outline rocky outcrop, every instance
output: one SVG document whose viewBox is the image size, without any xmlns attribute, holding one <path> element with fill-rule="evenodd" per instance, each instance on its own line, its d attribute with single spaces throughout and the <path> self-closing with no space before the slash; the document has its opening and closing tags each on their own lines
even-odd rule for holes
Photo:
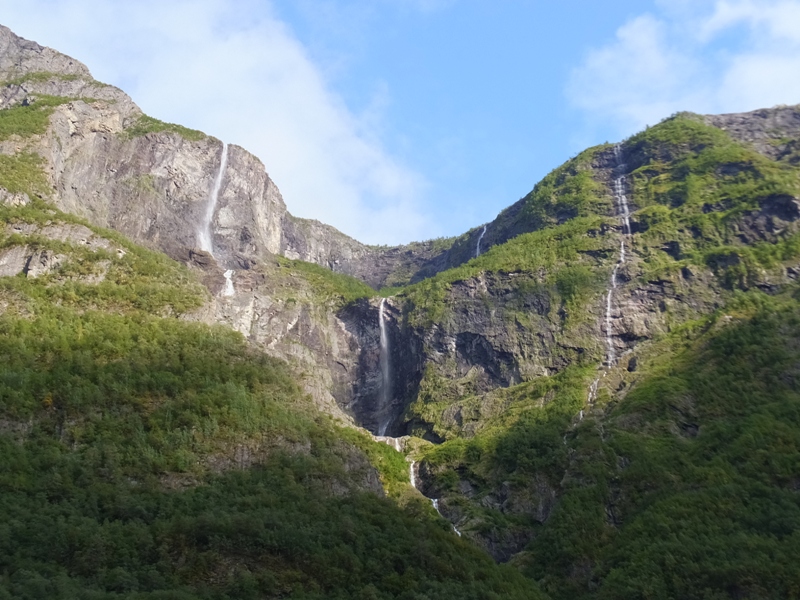
<svg viewBox="0 0 800 600">
<path fill-rule="evenodd" d="M 718 115 L 709 115 L 702 117 L 706 123 L 726 131 L 732 138 L 750 145 L 760 153 L 775 160 L 791 160 L 796 163 L 797 159 L 798 143 L 800 136 L 800 105 L 793 106 L 780 106 L 769 109 L 761 109 L 745 113 L 737 113 Z"/>
<path fill-rule="evenodd" d="M 0 251 L 0 276 L 11 277 L 24 274 L 28 279 L 56 273 L 68 261 L 69 256 L 63 252 L 41 247 L 37 240 L 54 241 L 85 248 L 94 252 L 100 250 L 115 251 L 119 257 L 124 255 L 125 251 L 109 240 L 97 235 L 85 226 L 65 223 L 54 223 L 43 226 L 27 223 L 16 223 L 6 227 L 5 234 L 9 236 L 15 236 L 24 243 L 10 244 Z M 100 272 L 91 274 L 82 274 L 81 281 L 95 283 L 102 281 L 104 274 Z M 108 267 L 106 263 L 100 262 L 101 270 Z"/>
<path fill-rule="evenodd" d="M 404 327 L 402 308 L 395 299 L 388 298 L 384 306 L 385 325 L 388 344 L 389 388 L 386 394 L 382 394 L 383 383 L 380 362 L 379 301 L 360 301 L 343 309 L 338 316 L 357 343 L 358 353 L 357 374 L 345 406 L 358 422 L 374 433 L 379 433 L 383 424 L 388 424 L 385 434 L 391 436 L 400 436 L 406 429 L 402 414 L 417 395 L 425 358 L 422 339 L 414 331 Z"/>
<path fill-rule="evenodd" d="M 43 72 L 58 73 L 64 76 L 73 76 L 90 78 L 90 73 L 87 67 L 78 61 L 49 48 L 41 46 L 34 42 L 23 39 L 17 36 L 7 27 L 0 25 L 0 78 L 9 79 L 34 73 Z"/>
</svg>

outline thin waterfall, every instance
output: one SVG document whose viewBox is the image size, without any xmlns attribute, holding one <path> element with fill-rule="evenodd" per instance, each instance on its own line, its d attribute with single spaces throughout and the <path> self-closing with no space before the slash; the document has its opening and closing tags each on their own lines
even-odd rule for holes
<svg viewBox="0 0 800 600">
<path fill-rule="evenodd" d="M 417 487 L 417 481 L 415 469 L 416 461 L 411 461 L 409 470 L 410 480 L 412 487 L 418 491 L 420 491 Z M 439 499 L 431 499 L 429 498 L 434 508 L 441 517 L 447 520 L 441 512 L 440 507 L 440 503 Z M 455 525 L 451 523 L 452 526 L 455 533 L 460 537 L 462 536 L 461 532 L 457 529 Z"/>
<path fill-rule="evenodd" d="M 380 362 L 381 378 L 380 401 L 380 411 L 385 410 L 387 413 L 384 420 L 379 427 L 378 435 L 384 436 L 390 423 L 391 415 L 388 410 L 391 397 L 390 363 L 389 358 L 389 344 L 386 325 L 385 308 L 386 298 L 382 298 L 380 303 L 379 312 L 380 348 Z"/>
<path fill-rule="evenodd" d="M 483 238 L 486 233 L 488 225 L 484 225 L 483 229 L 478 238 L 476 246 L 476 251 L 475 256 L 476 258 L 480 256 L 481 252 L 481 242 Z"/>
<path fill-rule="evenodd" d="M 620 267 L 626 263 L 626 252 L 625 239 L 632 234 L 630 222 L 630 214 L 626 192 L 627 179 L 623 172 L 626 166 L 622 161 L 622 157 L 620 145 L 614 145 L 614 153 L 616 165 L 615 170 L 618 174 L 613 182 L 614 210 L 620 221 L 623 235 L 620 239 L 620 246 L 619 257 L 612 270 L 606 296 L 604 321 L 605 329 L 604 333 L 606 349 L 606 356 L 604 362 L 605 370 L 602 377 L 606 376 L 610 368 L 614 366 L 617 360 L 616 350 L 614 345 L 612 324 L 614 301 L 614 296 L 618 283 L 618 274 Z M 596 398 L 599 384 L 601 378 L 597 377 L 591 384 L 588 394 L 588 404 L 593 404 Z"/>
<path fill-rule="evenodd" d="M 222 152 L 219 169 L 216 175 L 212 189 L 209 195 L 203 221 L 198 231 L 198 240 L 200 249 L 214 255 L 212 228 L 212 222 L 217 206 L 222 183 L 228 160 L 228 147 L 226 143 L 223 143 Z"/>
<path fill-rule="evenodd" d="M 630 217 L 629 208 L 625 188 L 628 180 L 624 174 L 615 179 L 615 199 L 617 203 L 620 216 L 623 226 L 623 233 L 626 235 L 631 235 Z M 621 150 L 620 145 L 614 145 L 614 152 L 618 170 L 623 171 L 626 166 L 622 161 Z M 621 261 L 624 262 L 624 250 Z"/>
<path fill-rule="evenodd" d="M 417 462 L 413 460 L 409 460 L 410 457 L 405 458 L 410 461 L 409 468 L 409 478 L 411 486 L 422 495 L 427 498 L 419 489 L 417 485 L 417 472 L 416 468 Z M 385 443 L 394 447 L 399 453 L 401 450 L 401 438 L 390 437 L 382 436 L 373 436 L 376 441 Z M 437 512 L 443 519 L 448 520 L 442 513 L 440 509 L 440 499 L 428 498 Z M 451 523 L 454 532 L 461 538 L 462 534 L 455 525 Z"/>
</svg>

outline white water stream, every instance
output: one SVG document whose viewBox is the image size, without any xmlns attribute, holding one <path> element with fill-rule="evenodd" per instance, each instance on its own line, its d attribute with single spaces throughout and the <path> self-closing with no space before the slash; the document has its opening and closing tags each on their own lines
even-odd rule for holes
<svg viewBox="0 0 800 600">
<path fill-rule="evenodd" d="M 386 436 L 374 436 L 374 440 L 380 442 L 385 443 L 393 447 L 397 452 L 403 452 L 403 443 L 401 438 Z M 417 485 L 417 480 L 416 461 L 411 460 L 409 466 L 409 477 L 411 486 L 422 495 L 427 498 L 419 489 Z M 443 519 L 448 520 L 442 513 L 440 509 L 440 503 L 439 499 L 428 498 L 437 512 Z M 452 522 L 451 524 L 455 533 L 461 538 L 462 534 Z"/>
<path fill-rule="evenodd" d="M 409 470 L 410 476 L 410 481 L 412 486 L 419 491 L 417 486 L 417 482 L 415 470 L 416 461 L 411 461 Z M 434 508 L 441 517 L 447 520 L 442 513 L 440 509 L 439 503 L 439 499 L 435 499 L 429 498 Z M 461 532 L 457 529 L 455 525 L 451 523 L 452 526 L 455 533 L 460 537 L 462 536 Z"/>
<path fill-rule="evenodd" d="M 606 355 L 604 363 L 605 368 L 602 376 L 594 380 L 589 389 L 588 396 L 588 402 L 591 406 L 595 401 L 601 377 L 605 377 L 610 369 L 616 363 L 617 357 L 616 350 L 614 345 L 612 324 L 614 301 L 614 296 L 618 281 L 618 272 L 620 268 L 626 261 L 626 250 L 625 241 L 632 233 L 630 223 L 630 214 L 626 192 L 627 180 L 623 172 L 626 166 L 622 161 L 621 149 L 619 145 L 614 145 L 614 154 L 616 161 L 615 171 L 620 174 L 615 177 L 613 182 L 614 210 L 620 221 L 623 235 L 620 240 L 620 248 L 619 257 L 612 271 L 606 296 L 605 319 L 605 329 L 604 333 L 606 349 Z"/>
<path fill-rule="evenodd" d="M 226 281 L 225 286 L 223 293 L 224 296 L 229 297 L 234 296 L 235 292 L 234 286 L 232 281 L 232 277 L 235 271 L 231 270 L 226 270 L 224 276 Z"/>
<path fill-rule="evenodd" d="M 198 242 L 201 250 L 205 251 L 215 257 L 213 241 L 212 224 L 218 201 L 224 175 L 227 166 L 228 158 L 228 147 L 226 143 L 223 143 L 220 165 L 214 180 L 213 186 L 209 195 L 203 220 L 198 231 Z M 225 282 L 225 286 L 222 293 L 224 297 L 230 297 L 235 295 L 235 290 L 232 279 L 234 272 L 233 270 L 228 270 L 224 272 Z"/>
<path fill-rule="evenodd" d="M 479 257 L 481 253 L 481 242 L 483 238 L 486 233 L 488 225 L 485 225 L 477 240 L 475 258 Z"/>
<path fill-rule="evenodd" d="M 379 358 L 381 374 L 380 405 L 380 410 L 385 410 L 387 413 L 383 421 L 379 426 L 378 435 L 384 436 L 391 420 L 391 414 L 388 409 L 391 398 L 391 385 L 389 355 L 389 342 L 387 333 L 385 313 L 385 307 L 386 299 L 382 298 L 380 303 L 379 312 L 380 346 L 380 354 Z"/>
<path fill-rule="evenodd" d="M 211 232 L 211 226 L 218 202 L 221 187 L 228 160 L 228 148 L 227 144 L 223 143 L 222 153 L 219 170 L 216 175 L 212 189 L 209 195 L 203 221 L 198 232 L 198 240 L 200 249 L 214 255 L 212 230 Z"/>
</svg>

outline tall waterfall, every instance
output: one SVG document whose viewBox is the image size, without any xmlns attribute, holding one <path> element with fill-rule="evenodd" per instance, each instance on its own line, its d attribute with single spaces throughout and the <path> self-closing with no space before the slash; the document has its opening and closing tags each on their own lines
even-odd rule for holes
<svg viewBox="0 0 800 600">
<path fill-rule="evenodd" d="M 222 183 L 228 160 L 228 147 L 226 143 L 223 143 L 222 153 L 219 170 L 216 175 L 212 189 L 209 195 L 203 221 L 198 231 L 198 240 L 200 249 L 214 255 L 213 240 L 211 227 L 217 204 Z"/>
<path fill-rule="evenodd" d="M 484 225 L 483 229 L 479 236 L 477 241 L 476 248 L 475 257 L 477 258 L 481 253 L 481 242 L 487 230 L 488 225 Z"/>
<path fill-rule="evenodd" d="M 389 405 L 391 398 L 391 386 L 389 352 L 389 344 L 386 325 L 385 310 L 386 299 L 382 298 L 380 303 L 379 312 L 380 346 L 380 365 L 381 375 L 380 404 L 380 410 L 384 410 L 388 411 L 379 427 L 378 435 L 384 436 L 391 420 L 391 415 L 388 410 Z"/>
<path fill-rule="evenodd" d="M 606 355 L 604 363 L 606 369 L 602 376 L 605 377 L 609 368 L 613 367 L 617 359 L 616 350 L 614 346 L 612 324 L 614 301 L 614 295 L 617 288 L 619 268 L 626 263 L 626 250 L 625 241 L 632 233 L 630 223 L 630 213 L 626 193 L 627 179 L 623 172 L 626 166 L 622 161 L 622 157 L 620 145 L 614 145 L 614 153 L 616 164 L 615 170 L 618 175 L 613 179 L 614 210 L 620 221 L 623 234 L 620 239 L 620 246 L 619 257 L 612 270 L 606 296 L 604 325 L 605 329 L 604 333 L 606 349 Z M 588 395 L 588 403 L 592 404 L 596 398 L 599 385 L 600 376 L 591 383 Z"/>
</svg>

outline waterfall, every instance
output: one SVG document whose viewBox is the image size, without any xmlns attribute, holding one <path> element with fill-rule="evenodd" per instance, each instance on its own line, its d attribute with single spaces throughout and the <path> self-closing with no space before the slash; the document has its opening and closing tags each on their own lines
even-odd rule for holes
<svg viewBox="0 0 800 600">
<path fill-rule="evenodd" d="M 599 377 L 594 380 L 590 386 L 589 390 L 587 404 L 592 405 L 596 398 L 597 393 L 600 379 Z"/>
<path fill-rule="evenodd" d="M 626 235 L 631 235 L 630 216 L 625 187 L 628 180 L 623 173 L 615 180 L 614 184 L 615 188 L 614 193 L 623 227 L 623 233 Z M 627 166 L 622 161 L 620 145 L 614 145 L 614 152 L 617 163 L 617 170 L 622 171 Z M 624 263 L 625 258 L 623 249 L 621 261 Z"/>
<path fill-rule="evenodd" d="M 380 399 L 381 403 L 380 410 L 385 410 L 387 413 L 384 420 L 379 427 L 378 435 L 384 436 L 391 420 L 391 415 L 388 410 L 391 397 L 391 387 L 389 357 L 389 344 L 386 325 L 385 312 L 385 308 L 386 298 L 382 298 L 380 303 L 379 312 L 380 346 L 380 358 L 381 382 Z"/>
<path fill-rule="evenodd" d="M 198 231 L 198 240 L 200 249 L 214 255 L 213 246 L 212 227 L 211 227 L 219 196 L 225 170 L 227 166 L 228 158 L 228 148 L 227 144 L 223 143 L 221 159 L 219 169 L 216 175 L 213 186 L 208 198 L 205 215 L 202 224 Z"/>
<path fill-rule="evenodd" d="M 615 169 L 618 174 L 613 181 L 614 210 L 620 221 L 623 235 L 620 240 L 619 257 L 611 272 L 609 284 L 605 298 L 604 333 L 606 349 L 606 356 L 604 362 L 605 370 L 602 377 L 606 376 L 609 369 L 615 365 L 617 358 L 613 337 L 612 321 L 614 302 L 614 296 L 618 283 L 618 274 L 620 267 L 626 263 L 626 253 L 625 238 L 632 235 L 630 223 L 630 212 L 627 197 L 625 192 L 627 183 L 626 176 L 622 173 L 626 166 L 622 161 L 620 145 L 614 145 L 614 155 L 617 163 Z M 588 395 L 588 405 L 593 404 L 596 398 L 601 377 L 598 376 L 591 384 Z"/>
<path fill-rule="evenodd" d="M 614 145 L 614 153 L 617 165 L 616 170 L 621 174 L 615 178 L 613 187 L 614 195 L 614 209 L 622 224 L 623 236 L 620 240 L 620 248 L 619 257 L 612 271 L 606 298 L 605 325 L 605 337 L 607 352 L 605 363 L 608 368 L 613 367 L 617 359 L 613 341 L 612 322 L 613 298 L 617 285 L 617 277 L 619 268 L 626 263 L 625 236 L 631 235 L 630 216 L 627 198 L 625 193 L 626 177 L 621 172 L 626 168 L 622 160 L 620 145 Z"/>
<path fill-rule="evenodd" d="M 223 292 L 223 296 L 229 297 L 234 296 L 235 292 L 234 286 L 232 281 L 232 277 L 235 271 L 232 270 L 228 270 L 224 272 L 225 281 L 226 279 L 225 287 Z"/>
<path fill-rule="evenodd" d="M 403 453 L 403 445 L 402 438 L 386 436 L 373 435 L 373 439 L 378 442 L 384 443 L 391 446 L 399 453 Z"/>
<path fill-rule="evenodd" d="M 410 482 L 413 488 L 420 492 L 417 486 L 417 480 L 415 470 L 416 461 L 411 460 L 409 472 L 410 478 Z M 446 520 L 448 520 L 442 513 L 439 506 L 440 502 L 439 499 L 429 499 L 439 516 Z M 455 533 L 460 537 L 462 536 L 462 533 L 457 529 L 455 525 L 451 523 L 452 526 Z"/>
<path fill-rule="evenodd" d="M 488 225 L 484 225 L 483 229 L 478 238 L 476 246 L 476 250 L 475 257 L 477 258 L 481 253 L 481 242 L 487 230 Z"/>
</svg>

